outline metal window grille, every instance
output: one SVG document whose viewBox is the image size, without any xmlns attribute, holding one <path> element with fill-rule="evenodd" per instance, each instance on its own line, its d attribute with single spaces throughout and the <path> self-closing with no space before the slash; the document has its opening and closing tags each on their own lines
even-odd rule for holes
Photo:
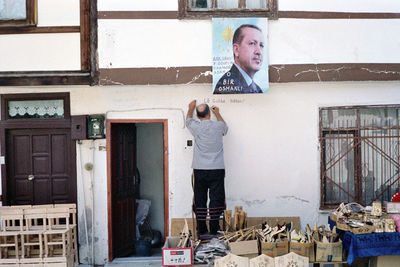
<svg viewBox="0 0 400 267">
<path fill-rule="evenodd" d="M 400 117 L 400 105 L 394 106 L 376 106 L 342 107 L 320 108 L 320 136 L 321 158 L 321 208 L 332 208 L 343 202 L 357 202 L 363 205 L 369 205 L 374 201 L 390 201 L 392 195 L 400 190 L 400 155 L 399 151 L 400 135 L 399 121 Z"/>
</svg>

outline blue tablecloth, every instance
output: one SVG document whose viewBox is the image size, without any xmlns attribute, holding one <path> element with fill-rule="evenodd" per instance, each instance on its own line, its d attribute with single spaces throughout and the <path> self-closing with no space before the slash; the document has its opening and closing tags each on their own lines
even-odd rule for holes
<svg viewBox="0 0 400 267">
<path fill-rule="evenodd" d="M 342 241 L 344 249 L 348 250 L 347 263 L 351 265 L 356 258 L 365 257 L 379 256 L 386 255 L 400 255 L 400 233 L 378 233 L 364 234 L 356 235 L 348 231 L 340 231 L 340 238 Z M 331 226 L 334 226 L 336 223 L 330 220 L 330 217 L 328 221 Z"/>
</svg>

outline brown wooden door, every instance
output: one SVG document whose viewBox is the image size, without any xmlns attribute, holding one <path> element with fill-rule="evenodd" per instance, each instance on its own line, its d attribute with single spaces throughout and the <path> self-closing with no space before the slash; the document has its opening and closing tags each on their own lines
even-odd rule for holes
<svg viewBox="0 0 400 267">
<path fill-rule="evenodd" d="M 29 204 L 35 205 L 40 204 L 63 203 L 68 203 L 75 202 L 76 188 L 74 188 L 75 183 L 71 182 L 71 146 L 70 129 L 20 129 L 7 131 L 7 158 L 6 162 L 7 170 L 7 182 L 8 192 L 7 194 L 8 204 L 16 205 Z"/>
<path fill-rule="evenodd" d="M 136 159 L 136 128 L 134 124 L 113 124 L 111 129 L 112 133 L 112 146 L 111 150 L 112 166 L 112 224 L 113 256 L 116 257 L 126 256 L 134 252 L 135 232 L 135 181 Z"/>
</svg>

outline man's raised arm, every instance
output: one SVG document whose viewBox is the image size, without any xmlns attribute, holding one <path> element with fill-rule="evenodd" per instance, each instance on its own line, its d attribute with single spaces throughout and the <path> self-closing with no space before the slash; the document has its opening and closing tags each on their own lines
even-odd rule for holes
<svg viewBox="0 0 400 267">
<path fill-rule="evenodd" d="M 196 107 L 196 100 L 192 100 L 189 104 L 188 107 L 188 111 L 187 113 L 186 120 L 190 118 L 193 118 L 193 114 L 194 110 Z"/>
<path fill-rule="evenodd" d="M 221 121 L 226 124 L 226 123 L 220 114 L 219 109 L 217 106 L 212 106 L 212 112 L 213 112 L 217 119 L 217 121 Z"/>
</svg>

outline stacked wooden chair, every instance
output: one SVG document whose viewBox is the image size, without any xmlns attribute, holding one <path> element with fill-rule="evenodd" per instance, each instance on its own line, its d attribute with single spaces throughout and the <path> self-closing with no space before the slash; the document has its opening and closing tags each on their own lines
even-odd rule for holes
<svg viewBox="0 0 400 267">
<path fill-rule="evenodd" d="M 24 206 L 14 206 L 0 207 L 0 219 L 1 223 L 0 232 L 0 267 L 12 266 L 31 267 L 41 266 L 46 267 L 70 267 L 74 266 L 74 262 L 78 263 L 77 248 L 77 239 L 76 208 L 75 204 L 52 204 L 48 205 Z"/>
</svg>

